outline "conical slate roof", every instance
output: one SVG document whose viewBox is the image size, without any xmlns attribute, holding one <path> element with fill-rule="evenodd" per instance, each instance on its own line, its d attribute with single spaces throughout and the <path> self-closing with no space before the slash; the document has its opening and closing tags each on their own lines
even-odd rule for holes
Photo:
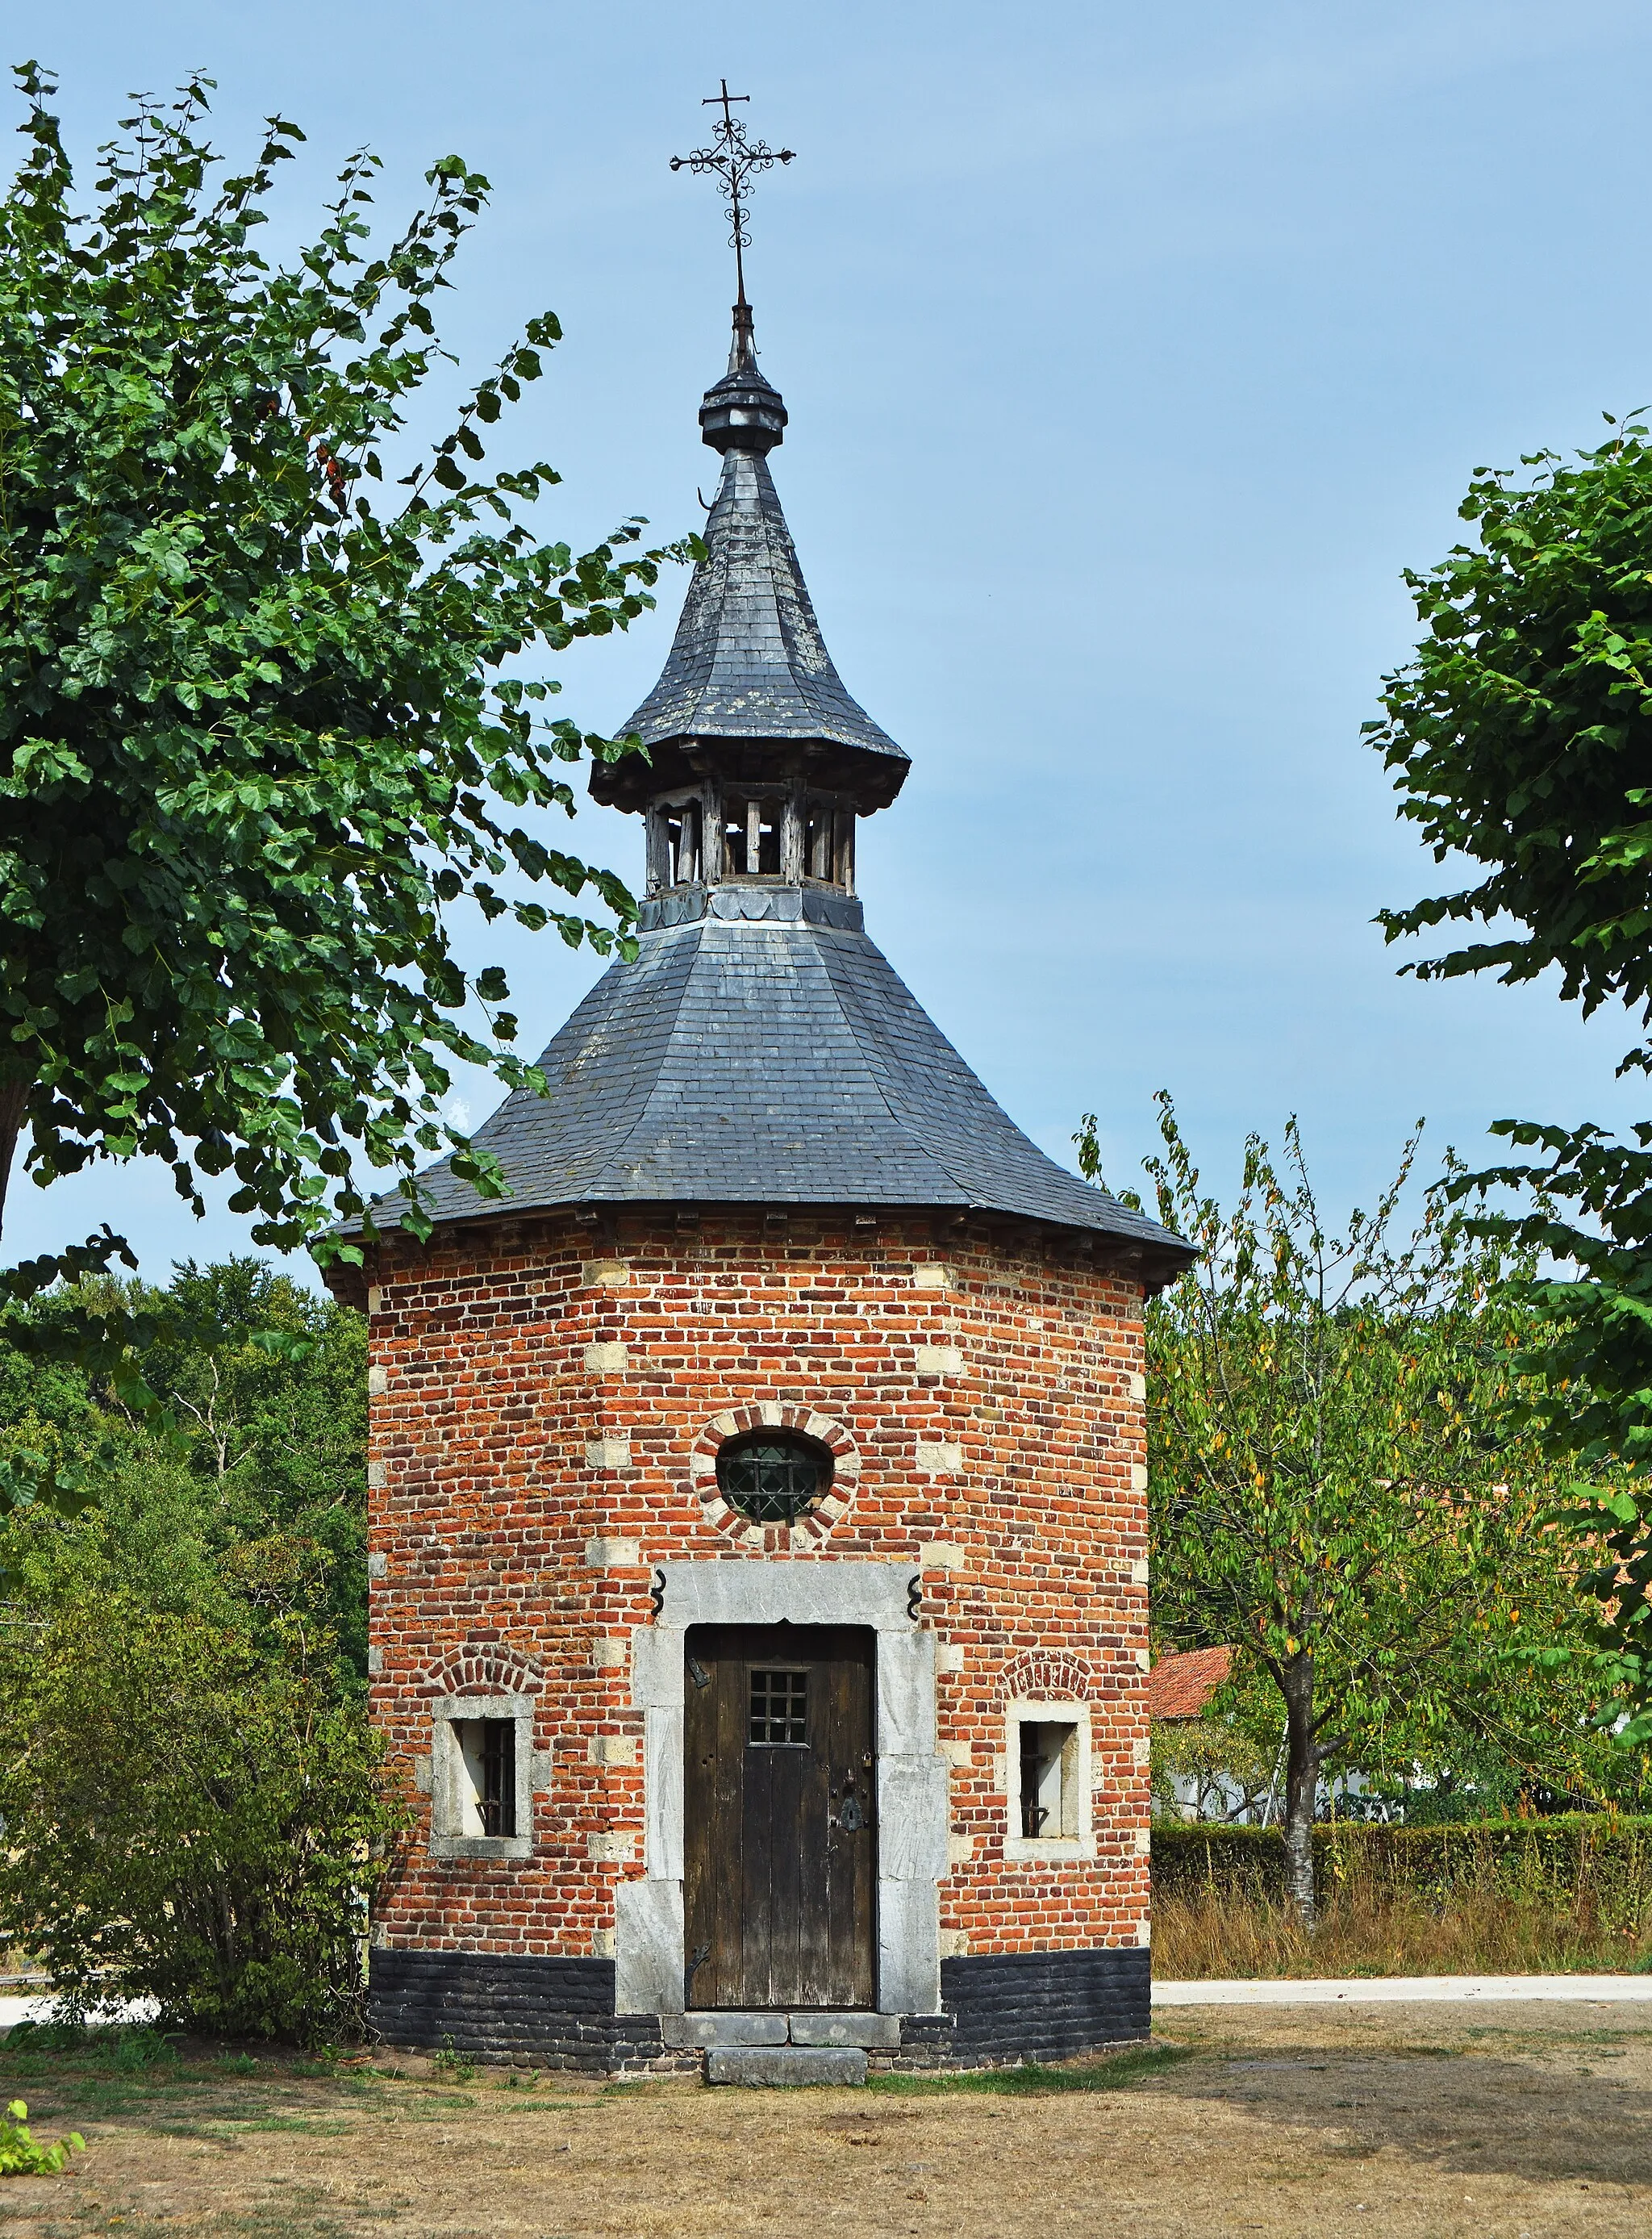
<svg viewBox="0 0 1652 2239">
<path fill-rule="evenodd" d="M 1180 1239 L 1053 1164 L 1009 1119 L 860 928 L 859 905 L 844 898 L 731 887 L 712 896 L 712 914 L 643 933 L 636 960 L 614 964 L 544 1052 L 549 1100 L 519 1090 L 475 1133 L 474 1144 L 499 1156 L 514 1193 L 508 1202 L 484 1201 L 443 1162 L 422 1178 L 428 1205 L 437 1219 L 471 1219 L 571 1205 L 760 1203 L 768 1206 L 969 1207 L 1092 1231 L 1140 1243 L 1169 1275 L 1189 1254 Z M 780 905 L 798 914 L 747 918 L 734 912 Z M 394 1223 L 399 1199 L 387 1199 L 380 1218 Z"/>
<path fill-rule="evenodd" d="M 652 692 L 615 735 L 639 734 L 650 755 L 595 764 L 589 782 L 594 799 L 637 809 L 663 784 L 681 782 L 711 761 L 739 763 L 741 750 L 793 747 L 821 782 L 837 788 L 869 812 L 892 801 L 906 776 L 909 757 L 849 694 L 827 650 L 766 461 L 766 453 L 781 442 L 788 416 L 780 393 L 759 369 L 752 345 L 749 306 L 738 306 L 729 370 L 705 395 L 700 415 L 704 442 L 725 454 L 719 488 L 702 530 L 707 555 L 695 567 L 667 661 Z"/>
<path fill-rule="evenodd" d="M 862 749 L 906 763 L 908 758 L 848 694 L 826 647 L 766 457 L 752 449 L 731 448 L 725 456 L 719 488 L 703 531 L 708 555 L 695 568 L 667 661 L 656 686 L 619 733 L 637 732 L 650 748 L 685 736 L 826 742 Z"/>
</svg>

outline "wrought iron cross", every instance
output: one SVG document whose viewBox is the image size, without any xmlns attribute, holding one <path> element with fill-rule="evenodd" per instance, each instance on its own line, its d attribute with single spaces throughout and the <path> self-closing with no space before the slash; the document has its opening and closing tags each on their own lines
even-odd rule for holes
<svg viewBox="0 0 1652 2239">
<path fill-rule="evenodd" d="M 765 142 L 748 140 L 743 121 L 733 116 L 733 103 L 748 102 L 749 96 L 730 96 L 724 78 L 720 95 L 706 97 L 701 105 L 720 106 L 723 115 L 714 124 L 714 145 L 670 159 L 673 172 L 687 166 L 697 175 L 709 173 L 720 178 L 726 198 L 725 213 L 731 223 L 730 243 L 736 255 L 738 305 L 746 305 L 743 270 L 743 249 L 749 244 L 746 221 L 748 180 L 778 163 L 789 164 L 795 154 L 788 149 L 773 151 Z"/>
</svg>

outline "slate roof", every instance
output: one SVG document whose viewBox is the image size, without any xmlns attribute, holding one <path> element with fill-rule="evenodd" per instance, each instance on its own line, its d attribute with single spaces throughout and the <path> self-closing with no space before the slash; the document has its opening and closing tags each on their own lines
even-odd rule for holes
<svg viewBox="0 0 1652 2239">
<path fill-rule="evenodd" d="M 748 448 L 730 448 L 725 455 L 718 492 L 702 531 L 708 555 L 695 567 L 666 668 L 652 692 L 615 735 L 635 731 L 650 747 L 683 738 L 827 742 L 907 763 L 907 756 L 849 695 L 826 649 L 765 455 Z"/>
<path fill-rule="evenodd" d="M 500 1158 L 512 1196 L 484 1200 L 443 1161 L 421 1178 L 436 1219 L 478 1219 L 574 1205 L 744 1203 L 976 1209 L 1108 1234 L 1142 1246 L 1144 1279 L 1167 1281 L 1193 1255 L 1182 1240 L 1055 1165 L 1012 1122 L 864 933 L 860 904 L 845 893 L 757 880 L 676 888 L 644 904 L 635 960 L 614 964 L 542 1054 L 549 1097 L 515 1092 L 476 1133 L 474 1142 Z M 726 453 L 718 496 L 705 526 L 708 555 L 696 568 L 665 672 L 629 724 L 651 747 L 684 740 L 740 741 L 753 767 L 791 760 L 812 741 L 859 773 L 858 807 L 880 807 L 898 790 L 908 758 L 849 696 L 826 651 L 765 458 L 787 422 L 782 399 L 755 368 L 749 308 L 738 305 L 729 373 L 707 393 L 700 415 L 705 440 Z M 640 808 L 660 787 L 671 754 L 595 766 L 593 794 Z M 375 1206 L 381 1226 L 399 1226 L 399 1196 Z"/>
<path fill-rule="evenodd" d="M 914 999 L 879 949 L 854 926 L 707 917 L 643 933 L 636 960 L 614 964 L 541 1058 L 551 1095 L 514 1092 L 474 1138 L 501 1159 L 513 1194 L 509 1201 L 483 1200 L 441 1162 L 423 1177 L 437 1219 L 477 1219 L 574 1204 L 760 1202 L 767 1206 L 958 1206 L 1020 1216 L 1140 1241 L 1168 1277 L 1191 1255 L 1178 1239 L 1056 1166 L 1017 1127 Z M 387 1226 L 396 1223 L 396 1198 L 375 1209 Z"/>
</svg>

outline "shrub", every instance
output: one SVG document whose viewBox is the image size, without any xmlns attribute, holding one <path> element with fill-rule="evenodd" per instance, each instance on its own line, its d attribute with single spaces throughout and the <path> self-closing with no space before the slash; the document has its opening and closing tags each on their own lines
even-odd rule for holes
<svg viewBox="0 0 1652 2239">
<path fill-rule="evenodd" d="M 1313 1833 L 1317 1876 L 1331 1889 L 1358 1881 L 1390 1892 L 1409 1892 L 1436 1903 L 1495 1889 L 1505 1895 L 1570 1905 L 1585 1897 L 1635 1933 L 1652 1922 L 1652 1817 L 1601 1813 L 1420 1826 L 1320 1824 Z M 1204 1888 L 1227 1894 L 1283 1899 L 1286 1890 L 1284 1846 L 1278 1829 L 1191 1824 L 1151 1830 L 1154 1897 L 1187 1897 Z"/>
<path fill-rule="evenodd" d="M 0 1864 L 0 1937 L 39 1953 L 56 1983 L 62 2013 L 76 2019 L 112 1999 L 155 1999 L 163 2022 L 231 2034 L 316 2042 L 360 2029 L 367 1903 L 407 1815 L 404 1800 L 382 1788 L 378 1747 L 359 1705 L 331 1691 L 332 1645 L 289 1622 L 255 1643 L 246 1630 L 199 1609 L 162 1610 L 137 1593 L 98 1591 L 85 1581 L 10 1635 L 0 1666 L 16 1745 L 0 1773 L 0 1810 L 9 1838 Z"/>
<path fill-rule="evenodd" d="M 1256 1810 L 1275 1787 L 1279 1759 L 1277 1741 L 1271 1746 L 1237 1718 L 1210 1713 L 1198 1717 L 1154 1721 L 1151 1737 L 1151 1789 L 1152 1814 L 1177 1824 L 1184 1817 L 1178 1781 L 1191 1784 L 1198 1821 L 1224 1823 L 1226 1814 Z"/>
</svg>

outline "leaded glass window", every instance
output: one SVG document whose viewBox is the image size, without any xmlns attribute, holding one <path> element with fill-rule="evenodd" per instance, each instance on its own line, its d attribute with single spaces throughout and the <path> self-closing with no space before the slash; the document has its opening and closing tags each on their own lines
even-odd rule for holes
<svg viewBox="0 0 1652 2239">
<path fill-rule="evenodd" d="M 764 1432 L 726 1442 L 717 1457 L 717 1480 L 723 1497 L 738 1513 L 758 1524 L 793 1524 L 809 1511 L 832 1483 L 830 1452 L 814 1441 L 793 1434 Z"/>
</svg>

